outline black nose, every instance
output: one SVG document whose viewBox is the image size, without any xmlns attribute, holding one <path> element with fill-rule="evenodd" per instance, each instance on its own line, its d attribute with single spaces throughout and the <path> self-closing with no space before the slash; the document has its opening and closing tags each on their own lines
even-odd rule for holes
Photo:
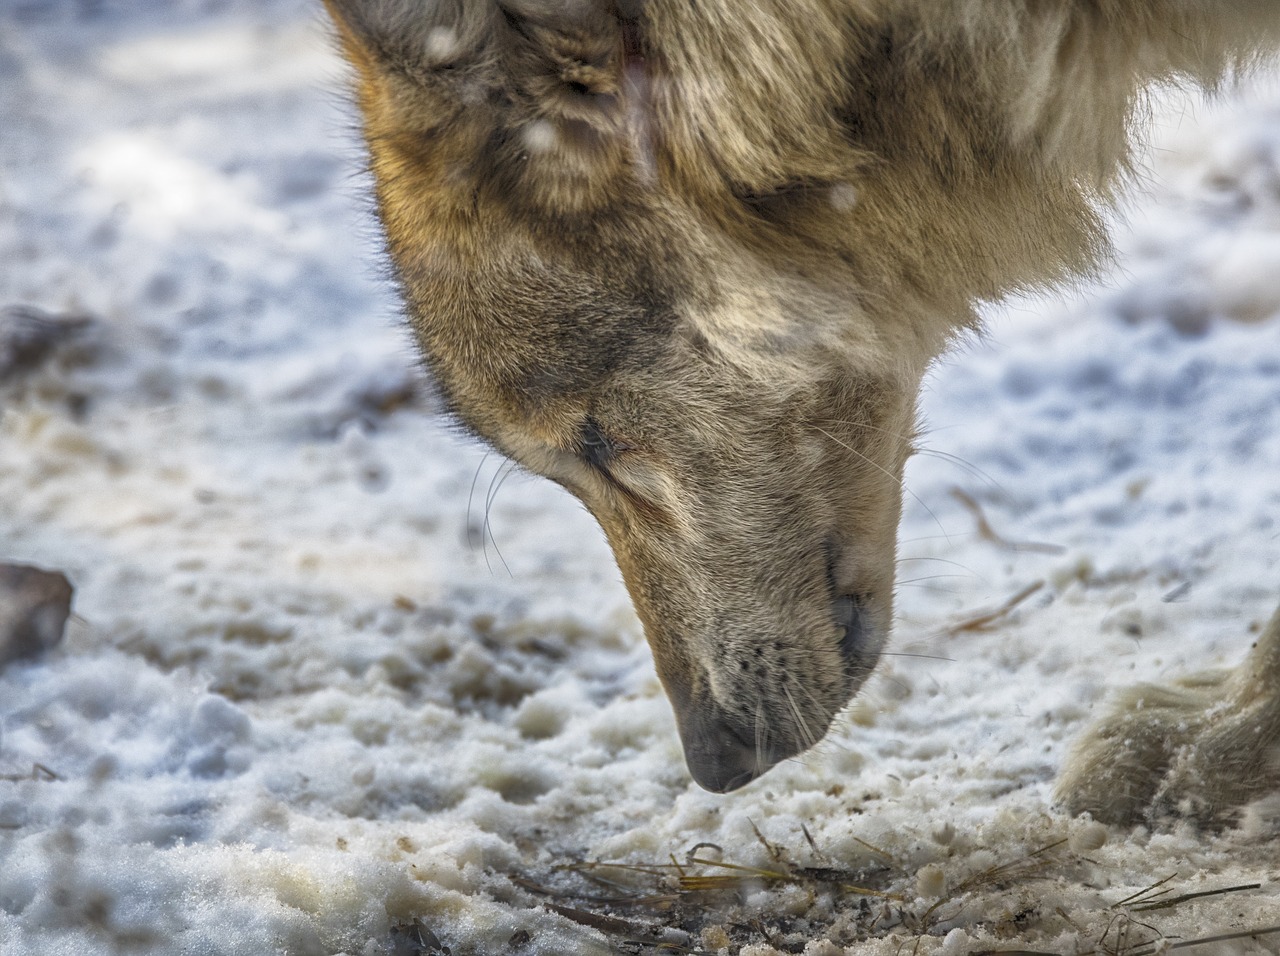
<svg viewBox="0 0 1280 956">
<path fill-rule="evenodd" d="M 766 746 L 757 747 L 753 734 L 749 736 L 726 716 L 708 694 L 705 699 L 692 699 L 686 713 L 677 715 L 688 768 L 696 783 L 708 791 L 722 793 L 737 789 L 752 781 L 782 759 L 773 755 Z"/>
<path fill-rule="evenodd" d="M 858 595 L 846 595 L 838 598 L 832 603 L 832 614 L 835 621 L 844 631 L 839 641 L 839 649 L 846 662 L 853 664 L 861 661 L 865 651 L 866 616 L 863 610 L 863 602 Z"/>
</svg>

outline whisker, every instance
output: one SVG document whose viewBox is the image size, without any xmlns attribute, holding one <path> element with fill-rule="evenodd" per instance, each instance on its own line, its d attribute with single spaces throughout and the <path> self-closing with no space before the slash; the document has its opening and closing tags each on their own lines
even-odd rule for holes
<svg viewBox="0 0 1280 956">
<path fill-rule="evenodd" d="M 938 574 L 921 576 L 913 578 L 898 581 L 899 584 L 907 584 L 940 579 L 949 579 L 978 577 L 971 573 L 964 574 L 954 573 L 940 573 Z"/>
<path fill-rule="evenodd" d="M 816 749 L 820 746 L 843 752 L 850 752 L 852 748 L 848 745 L 837 741 L 833 739 L 833 735 L 827 734 L 812 746 Z M 800 689 L 808 698 L 815 708 L 821 710 L 823 709 L 816 696 L 812 690 L 803 684 L 799 684 Z"/>
<path fill-rule="evenodd" d="M 959 569 L 967 573 L 967 575 L 982 580 L 981 576 L 966 565 L 951 559 L 929 556 L 920 556 L 916 557 L 911 557 L 899 558 L 895 560 L 895 565 L 902 565 L 907 563 L 924 562 L 933 562 L 951 566 Z"/>
<path fill-rule="evenodd" d="M 788 684 L 784 683 L 782 688 L 790 709 L 794 717 L 805 749 L 812 747 L 816 741 L 809 723 L 796 703 Z"/>
<path fill-rule="evenodd" d="M 763 701 L 757 701 L 755 713 L 754 741 L 755 747 L 755 761 L 757 767 L 763 767 L 765 763 L 765 735 L 767 731 L 764 721 L 763 708 Z"/>
<path fill-rule="evenodd" d="M 466 522 L 466 536 L 469 548 L 474 552 L 474 542 L 471 535 L 472 523 L 472 504 L 479 477 L 490 452 L 486 451 L 477 467 L 470 488 L 467 501 Z M 481 541 L 483 547 L 484 541 L 482 530 Z"/>
<path fill-rule="evenodd" d="M 1010 497 L 1006 489 L 987 472 L 962 457 L 930 447 L 916 444 L 917 439 L 922 437 L 920 432 L 906 434 L 865 422 L 846 420 L 820 420 L 826 425 L 841 425 L 875 431 L 911 444 L 914 453 L 944 460 L 961 468 L 973 477 L 986 483 L 1001 493 L 1006 499 Z M 928 435 L 940 430 L 930 429 Z"/>
<path fill-rule="evenodd" d="M 927 541 L 946 540 L 951 541 L 953 539 L 962 541 L 967 538 L 976 538 L 980 537 L 976 531 L 964 533 L 957 533 L 953 535 L 926 535 L 909 538 L 900 539 L 898 544 L 903 545 Z M 926 560 L 923 558 L 907 558 L 902 560 Z"/>
<path fill-rule="evenodd" d="M 882 432 L 884 434 L 910 441 L 927 436 L 964 427 L 964 423 L 954 423 L 950 425 L 939 427 L 928 425 L 917 425 L 910 433 L 900 432 L 872 424 L 868 422 L 842 419 L 818 419 L 820 423 L 832 425 L 844 425 L 861 427 Z"/>
<path fill-rule="evenodd" d="M 503 464 L 499 464 L 497 471 L 491 476 L 485 497 L 485 508 L 484 515 L 480 528 L 480 535 L 483 554 L 487 569 L 492 577 L 493 571 L 488 553 L 488 545 L 491 535 L 490 514 L 492 499 L 493 487 L 502 471 Z"/>
<path fill-rule="evenodd" d="M 931 593 L 958 595 L 966 592 L 961 589 L 928 583 L 900 582 L 894 587 L 911 587 Z"/>
<path fill-rule="evenodd" d="M 497 495 L 505 481 L 516 471 L 516 463 L 508 461 L 499 468 L 490 484 L 486 500 L 486 506 L 484 523 L 482 527 L 482 542 L 486 534 L 493 544 L 498 556 L 509 576 L 514 579 L 513 575 L 492 532 L 491 517 L 492 506 Z M 485 552 L 486 564 L 492 576 L 493 571 L 489 563 L 486 548 Z"/>
<path fill-rule="evenodd" d="M 865 429 L 879 432 L 910 444 L 916 440 L 917 435 L 913 433 L 909 434 L 896 431 L 872 424 L 868 422 L 848 420 L 831 419 L 819 420 L 822 424 L 837 426 L 845 426 Z"/>
<path fill-rule="evenodd" d="M 967 460 L 948 452 L 944 452 L 937 449 L 922 446 L 916 449 L 917 454 L 942 460 L 950 463 L 960 468 L 972 477 L 985 483 L 998 492 L 1005 501 L 1011 500 L 1011 496 L 1007 489 L 985 471 Z"/>
<path fill-rule="evenodd" d="M 853 448 L 822 428 L 818 428 L 819 431 L 832 441 L 858 457 L 893 481 L 904 492 L 911 495 L 926 511 L 933 519 L 946 539 L 950 541 L 949 535 L 937 516 L 922 499 L 907 487 L 903 479 L 895 477 L 893 474 L 861 452 Z"/>
</svg>

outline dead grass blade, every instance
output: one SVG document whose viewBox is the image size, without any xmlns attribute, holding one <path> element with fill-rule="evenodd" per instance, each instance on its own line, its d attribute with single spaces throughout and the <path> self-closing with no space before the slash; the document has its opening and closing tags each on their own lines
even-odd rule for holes
<svg viewBox="0 0 1280 956">
<path fill-rule="evenodd" d="M 1190 900 L 1257 889 L 1261 889 L 1262 883 L 1252 883 L 1212 890 L 1187 893 L 1156 901 L 1146 901 L 1132 905 L 1131 909 L 1136 912 L 1143 912 L 1171 908 L 1179 905 Z"/>
<path fill-rule="evenodd" d="M 949 627 L 945 628 L 943 632 L 946 636 L 953 637 L 965 632 L 982 631 L 1001 621 L 1019 605 L 1043 588 L 1046 582 L 1040 579 L 1019 591 L 1002 604 L 993 609 L 980 612 Z"/>
<path fill-rule="evenodd" d="M 1280 925 L 1264 928 L 1200 938 L 1193 940 L 1187 940 L 1169 944 L 1168 949 L 1182 949 L 1239 939 L 1252 939 L 1262 936 L 1280 934 Z M 1135 953 L 1131 956 L 1148 956 L 1157 952 L 1157 948 L 1152 948 L 1146 953 Z"/>
<path fill-rule="evenodd" d="M 666 909 L 680 900 L 680 894 L 638 894 L 630 892 L 630 888 L 616 884 L 608 884 L 612 887 L 623 891 L 622 895 L 614 896 L 600 896 L 576 894 L 570 894 L 548 888 L 524 877 L 513 875 L 510 878 L 514 884 L 531 893 L 550 899 L 569 900 L 592 905 L 620 907 L 648 907 L 661 910 Z"/>
<path fill-rule="evenodd" d="M 601 914 L 545 901 L 542 906 L 572 921 L 604 933 L 616 935 L 640 935 L 652 932 L 653 926 L 636 921 Z M 644 945 L 652 945 L 651 941 Z"/>
<path fill-rule="evenodd" d="M 1171 892 L 1171 888 L 1159 889 L 1177 877 L 1176 873 L 1164 878 L 1111 905 L 1112 908 L 1118 908 L 1130 904 L 1141 905 Z"/>
<path fill-rule="evenodd" d="M 36 781 L 41 782 L 52 782 L 62 780 L 61 776 L 56 772 L 43 764 L 38 762 L 33 764 L 30 773 L 16 774 L 0 774 L 0 781 L 9 782 Z"/>
<path fill-rule="evenodd" d="M 801 866 L 793 861 L 797 848 L 774 844 L 756 828 L 756 838 L 767 853 L 762 867 L 707 858 L 724 854 L 721 847 L 705 842 L 669 855 L 667 862 L 618 863 L 580 860 L 553 867 L 553 872 L 569 874 L 607 890 L 592 894 L 589 886 L 546 888 L 518 874 L 508 874 L 516 885 L 542 898 L 534 904 L 609 936 L 614 951 L 633 956 L 669 953 L 681 956 L 711 956 L 698 946 L 699 926 L 735 927 L 732 946 L 741 948 L 754 937 L 786 952 L 780 932 L 788 925 L 765 914 L 741 912 L 747 893 L 764 888 L 799 887 L 816 901 L 818 892 L 844 896 L 843 907 L 853 907 L 867 939 L 884 939 L 878 930 L 895 926 L 909 928 L 918 946 L 943 919 L 957 919 L 978 892 L 1030 892 L 1029 881 L 1044 878 L 1077 856 L 1060 850 L 1067 842 L 1064 838 L 973 873 L 918 915 L 905 895 L 886 889 L 912 872 L 885 850 L 855 837 L 876 859 L 873 863 L 860 857 L 861 869 L 843 869 L 803 823 L 800 829 L 815 860 L 825 865 Z M 1110 918 L 1090 949 L 1076 956 L 1148 956 L 1279 934 L 1280 925 L 1184 940 L 1169 936 L 1157 925 L 1142 921 L 1138 914 L 1158 913 L 1192 901 L 1261 889 L 1259 882 L 1184 893 L 1176 891 L 1176 872 L 1110 904 Z M 1024 948 L 978 950 L 974 956 L 1059 956 L 1050 952 Z M 1080 933 L 1086 931 L 1059 907 L 1057 913 Z M 1008 607 L 1041 587 L 1040 581 L 1010 601 Z M 638 911 L 617 915 L 620 907 L 638 907 Z M 874 905 L 855 896 L 880 901 Z M 910 952 L 911 939 L 902 940 Z"/>
<path fill-rule="evenodd" d="M 902 863 L 886 851 L 854 835 L 851 839 L 883 860 L 891 867 L 900 871 L 905 872 L 905 868 Z"/>
<path fill-rule="evenodd" d="M 1173 941 L 1168 938 L 1158 934 L 1157 938 L 1136 943 L 1130 949 L 1127 942 L 1124 949 L 1112 948 L 1097 949 L 1084 952 L 1078 956 L 1159 956 L 1170 951 L 1187 949 L 1240 939 L 1256 939 L 1263 936 L 1280 934 L 1280 925 L 1186 940 Z M 1010 951 L 995 950 L 985 956 L 1010 956 Z"/>
<path fill-rule="evenodd" d="M 1011 540 L 997 533 L 990 524 L 979 502 L 957 485 L 951 489 L 951 496 L 975 517 L 978 535 L 981 539 L 992 543 L 1003 549 L 1021 553 L 1036 553 L 1052 555 L 1062 555 L 1068 550 L 1063 546 L 1049 543 L 1017 541 Z"/>
<path fill-rule="evenodd" d="M 1068 842 L 1065 838 L 1046 845 L 1024 856 L 1003 864 L 998 864 L 980 872 L 962 883 L 957 889 L 967 891 L 971 889 L 1010 880 L 1022 879 L 1034 875 L 1054 861 L 1047 858 L 1052 851 Z"/>
<path fill-rule="evenodd" d="M 960 883 L 945 896 L 932 904 L 919 918 L 920 927 L 929 927 L 934 916 L 940 908 L 977 889 L 1002 883 L 1022 881 L 1032 879 L 1055 862 L 1049 855 L 1052 851 L 1065 844 L 1068 840 L 1062 839 L 1046 845 L 1024 856 L 1008 862 L 990 867 L 977 873 Z"/>
<path fill-rule="evenodd" d="M 826 884 L 846 893 L 903 902 L 902 896 L 829 878 L 830 874 L 823 871 L 805 870 L 784 872 L 702 859 L 694 857 L 689 863 L 734 871 L 733 874 L 698 874 L 681 875 L 678 882 L 681 889 L 691 892 L 750 888 L 755 883 Z"/>
</svg>

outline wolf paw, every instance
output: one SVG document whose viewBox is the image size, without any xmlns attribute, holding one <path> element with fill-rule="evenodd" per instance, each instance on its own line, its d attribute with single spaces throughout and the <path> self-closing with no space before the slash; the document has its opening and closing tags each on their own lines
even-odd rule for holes
<svg viewBox="0 0 1280 956">
<path fill-rule="evenodd" d="M 1087 730 L 1076 743 L 1056 784 L 1056 799 L 1072 815 L 1088 812 L 1096 819 L 1109 824 L 1162 826 L 1183 818 L 1205 827 L 1230 826 L 1241 807 L 1280 789 L 1280 610 L 1276 611 L 1246 660 L 1236 670 L 1194 676 L 1169 687 L 1142 685 L 1124 691 L 1114 703 L 1110 712 Z"/>
</svg>

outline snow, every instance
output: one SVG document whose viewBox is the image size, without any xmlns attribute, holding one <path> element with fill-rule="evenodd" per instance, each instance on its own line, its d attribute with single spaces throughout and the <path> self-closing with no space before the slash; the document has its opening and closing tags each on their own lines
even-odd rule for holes
<svg viewBox="0 0 1280 956">
<path fill-rule="evenodd" d="M 669 707 L 605 542 L 588 515 L 552 484 L 511 471 L 442 421 L 381 279 L 351 113 L 317 7 L 302 0 L 172 0 L 145 4 L 49 0 L 0 7 L 0 301 L 95 317 L 86 341 L 0 395 L 0 559 L 62 569 L 76 584 L 75 620 L 57 652 L 0 672 L 0 951 L 6 955 L 132 952 L 212 954 L 610 953 L 625 941 L 543 905 L 600 911 L 587 897 L 614 894 L 556 867 L 591 860 L 655 865 L 697 856 L 776 872 L 786 864 L 860 871 L 897 901 L 766 879 L 668 911 L 634 906 L 609 911 L 677 945 L 750 954 L 960 954 L 993 948 L 1075 953 L 1149 938 L 1224 935 L 1280 924 L 1280 801 L 1262 801 L 1227 833 L 1125 831 L 1065 817 L 1051 806 L 1052 781 L 1072 740 L 1115 688 L 1238 663 L 1280 594 L 1280 82 L 1264 76 L 1221 104 L 1166 100 L 1146 182 L 1120 228 L 1117 268 L 1078 293 L 993 307 L 989 333 L 943 361 L 927 385 L 928 450 L 909 465 L 897 636 L 875 679 L 822 746 L 730 796 L 706 794 L 688 780 Z M 1258 883 L 1259 887 L 1131 915 L 1111 906 L 1168 876 L 1174 895 Z M 954 627 L 1040 580 L 1045 585 L 986 631 Z M 980 536 L 953 487 L 971 496 L 1003 538 L 1054 547 L 1002 548 Z M 1192 952 L 1280 953 L 1280 934 L 1219 942 Z M 635 892 L 669 892 L 670 885 L 641 871 L 607 871 Z"/>
</svg>

